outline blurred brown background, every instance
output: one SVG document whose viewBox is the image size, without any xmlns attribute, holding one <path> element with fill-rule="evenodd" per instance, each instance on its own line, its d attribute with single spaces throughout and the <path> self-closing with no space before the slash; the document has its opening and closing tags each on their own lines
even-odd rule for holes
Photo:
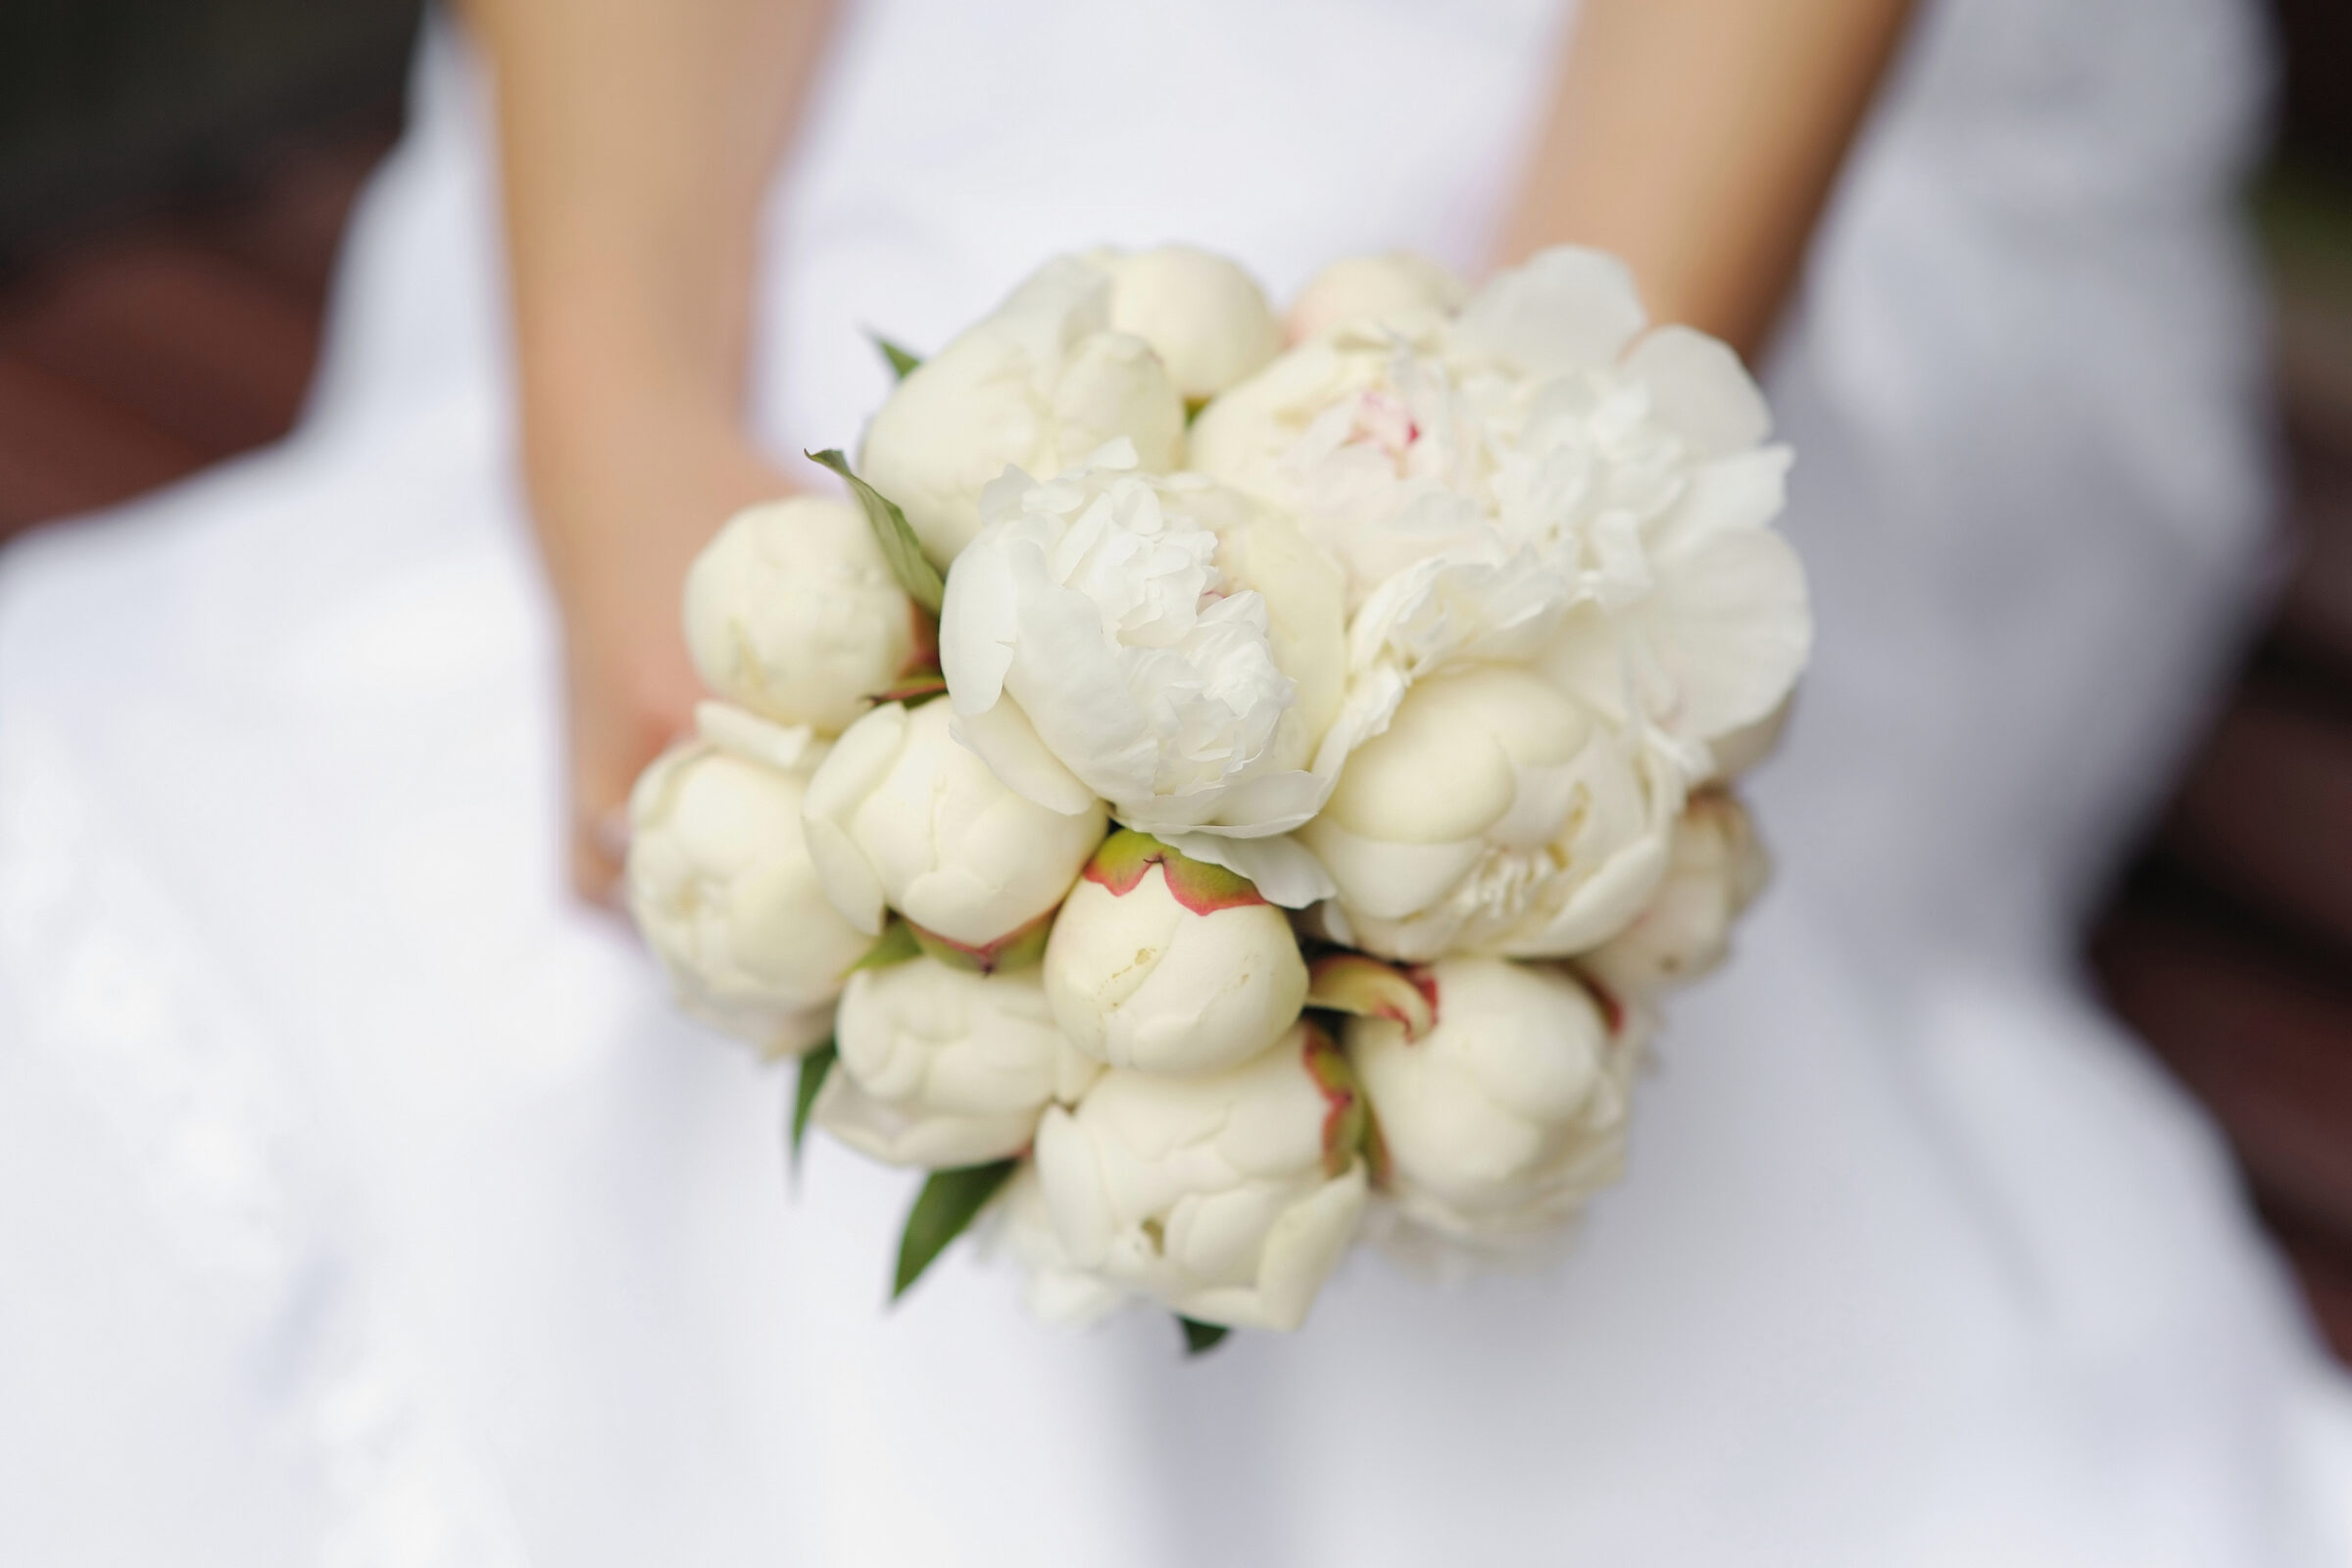
<svg viewBox="0 0 2352 1568">
<path fill-rule="evenodd" d="M 0 535 L 123 499 L 283 434 L 297 414 L 313 362 L 333 252 L 353 195 L 398 130 L 400 81 L 417 19 L 414 0 L 0 0 Z M 2275 616 L 2248 654 L 2236 688 L 2089 941 L 2088 956 L 2112 1004 L 2229 1131 L 2263 1212 L 2284 1244 L 2337 1353 L 2352 1363 L 2352 7 L 2341 0 L 2275 0 L 2285 67 L 2278 147 L 2250 201 L 2275 286 L 2278 381 L 2293 483 L 2286 517 L 2293 559 Z"/>
</svg>

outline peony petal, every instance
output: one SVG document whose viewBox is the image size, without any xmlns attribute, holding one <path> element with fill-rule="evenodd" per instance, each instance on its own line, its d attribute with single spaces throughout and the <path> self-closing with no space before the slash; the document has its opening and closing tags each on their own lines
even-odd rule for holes
<svg viewBox="0 0 2352 1568">
<path fill-rule="evenodd" d="M 1734 351 L 1721 341 L 1687 326 L 1668 324 L 1647 333 L 1625 358 L 1621 368 L 1626 376 L 1646 383 L 1655 415 L 1706 457 L 1725 456 L 1756 447 L 1770 434 L 1770 414 L 1762 393 Z"/>
<path fill-rule="evenodd" d="M 1538 254 L 1520 267 L 1495 275 L 1465 305 L 1457 320 L 1456 338 L 1464 346 L 1539 375 L 1609 367 L 1648 320 L 1630 270 L 1620 260 L 1596 250 L 1560 246 Z"/>
<path fill-rule="evenodd" d="M 956 713 L 968 715 L 985 710 L 998 702 L 1018 636 L 1018 597 L 1005 552 L 976 542 L 956 559 L 948 574 L 939 628 L 939 651 L 942 670 Z"/>
<path fill-rule="evenodd" d="M 707 700 L 698 704 L 695 710 L 697 734 L 705 741 L 720 751 L 787 772 L 798 770 L 809 758 L 815 733 L 808 725 L 784 726 L 727 703 Z"/>
<path fill-rule="evenodd" d="M 1661 721 L 1673 735 L 1706 741 L 1763 718 L 1788 696 L 1810 657 L 1812 626 L 1805 577 L 1796 554 L 1784 537 L 1767 529 L 1719 534 L 1666 574 L 1658 592 L 1637 612 L 1639 633 L 1676 689 L 1672 710 Z"/>
<path fill-rule="evenodd" d="M 1446 895 L 1479 860 L 1484 846 L 1477 840 L 1426 845 L 1394 844 L 1354 835 L 1323 815 L 1306 824 L 1299 835 L 1336 881 L 1342 898 L 1359 914 L 1374 919 L 1403 919 L 1420 912 Z"/>
<path fill-rule="evenodd" d="M 980 757 L 1006 787 L 1032 802 L 1062 814 L 1074 816 L 1092 809 L 1097 797 L 1044 745 L 1019 706 L 1006 696 L 982 712 L 956 716 L 950 731 L 956 741 Z"/>
</svg>

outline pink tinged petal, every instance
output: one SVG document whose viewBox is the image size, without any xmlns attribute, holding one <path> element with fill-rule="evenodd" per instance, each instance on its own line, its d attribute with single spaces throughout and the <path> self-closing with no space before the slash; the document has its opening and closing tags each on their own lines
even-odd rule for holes
<svg viewBox="0 0 2352 1568">
<path fill-rule="evenodd" d="M 1388 1018 L 1401 1025 L 1407 1042 L 1416 1041 L 1438 1022 L 1438 993 L 1435 979 L 1427 969 L 1404 969 L 1354 952 L 1323 956 L 1309 967 L 1310 983 L 1306 1005 L 1359 1016 Z"/>
<path fill-rule="evenodd" d="M 1637 344 L 1621 364 L 1624 375 L 1647 384 L 1655 416 L 1690 443 L 1701 456 L 1716 457 L 1743 451 L 1759 445 L 1771 433 L 1770 414 L 1762 393 L 1734 351 L 1720 340 L 1683 325 L 1668 324 L 1651 331 Z"/>
<path fill-rule="evenodd" d="M 1561 247 L 1542 252 L 1521 267 L 1496 275 L 1468 302 L 1456 321 L 1456 338 L 1470 347 L 1541 375 L 1609 367 L 1647 319 L 1630 271 L 1622 262 L 1602 252 L 1575 247 Z"/>
<path fill-rule="evenodd" d="M 1313 853 L 1291 835 L 1241 838 L 1206 830 L 1162 838 L 1162 842 L 1197 860 L 1223 866 L 1251 881 L 1267 902 L 1288 909 L 1301 909 L 1338 893 L 1337 885 Z"/>
<path fill-rule="evenodd" d="M 956 715 L 950 730 L 956 740 L 981 758 L 1000 781 L 1016 794 L 1064 816 L 1076 816 L 1093 808 L 1098 798 L 1044 745 L 1019 705 L 1006 696 L 980 713 Z"/>
</svg>

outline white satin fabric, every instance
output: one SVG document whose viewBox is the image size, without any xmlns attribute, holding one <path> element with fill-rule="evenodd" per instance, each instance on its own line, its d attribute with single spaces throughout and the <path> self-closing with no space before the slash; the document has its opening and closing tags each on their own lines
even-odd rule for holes
<svg viewBox="0 0 2352 1568">
<path fill-rule="evenodd" d="M 1799 462 L 1790 523 L 1818 585 L 1821 654 L 1788 751 L 1759 783 L 1782 872 L 1726 973 L 1679 1005 L 1639 1107 L 1632 1169 L 1561 1269 L 1444 1291 L 1355 1258 L 1298 1338 L 1247 1335 L 1189 1366 L 1164 1317 L 1060 1338 L 1024 1320 L 1009 1277 L 960 1250 L 895 1312 L 882 1294 L 907 1180 L 822 1146 L 787 1191 L 778 1077 L 673 1014 L 633 944 L 559 891 L 552 631 L 512 478 L 480 105 L 446 33 L 426 48 L 415 127 L 359 215 L 312 416 L 284 446 L 0 559 L 0 1561 L 29 1564 L 2314 1564 L 2352 1561 L 2352 1421 L 2209 1127 L 2086 1001 L 2070 963 L 2078 906 L 2159 783 L 2249 594 L 2266 498 L 2255 396 L 2258 330 L 2225 212 L 2262 65 L 2246 19 L 2222 0 L 1953 0 L 1929 12 L 1826 228 L 1771 382 Z M 1404 244 L 1475 267 L 1555 54 L 1560 18 L 1543 0 L 1195 0 L 1183 5 L 881 0 L 852 15 L 773 220 L 759 409 L 778 450 L 849 443 L 885 383 L 861 328 L 933 347 L 1052 250 L 1182 237 L 1242 255 L 1280 293 L 1336 254 Z"/>
</svg>

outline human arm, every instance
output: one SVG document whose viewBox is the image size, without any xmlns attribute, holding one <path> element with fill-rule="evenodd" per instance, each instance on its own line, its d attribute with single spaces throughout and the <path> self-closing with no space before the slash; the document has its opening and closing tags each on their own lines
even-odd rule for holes
<svg viewBox="0 0 2352 1568">
<path fill-rule="evenodd" d="M 1501 241 L 1501 261 L 1514 262 L 1549 244 L 1582 243 L 1612 251 L 1630 265 L 1653 318 L 1691 324 L 1721 337 L 1751 358 L 1760 350 L 1798 272 L 1811 232 L 1904 29 L 1908 0 L 1589 0 L 1580 8 L 1551 103 Z"/>
<path fill-rule="evenodd" d="M 608 892 L 618 870 L 615 821 L 640 768 L 689 723 L 699 692 L 678 622 L 679 588 L 692 556 L 731 512 L 787 487 L 745 431 L 742 407 L 753 308 L 758 224 L 766 187 L 821 47 L 829 8 L 818 0 L 468 0 L 467 15 L 494 76 L 524 469 L 535 527 L 563 618 L 575 882 L 590 897 Z"/>
</svg>

